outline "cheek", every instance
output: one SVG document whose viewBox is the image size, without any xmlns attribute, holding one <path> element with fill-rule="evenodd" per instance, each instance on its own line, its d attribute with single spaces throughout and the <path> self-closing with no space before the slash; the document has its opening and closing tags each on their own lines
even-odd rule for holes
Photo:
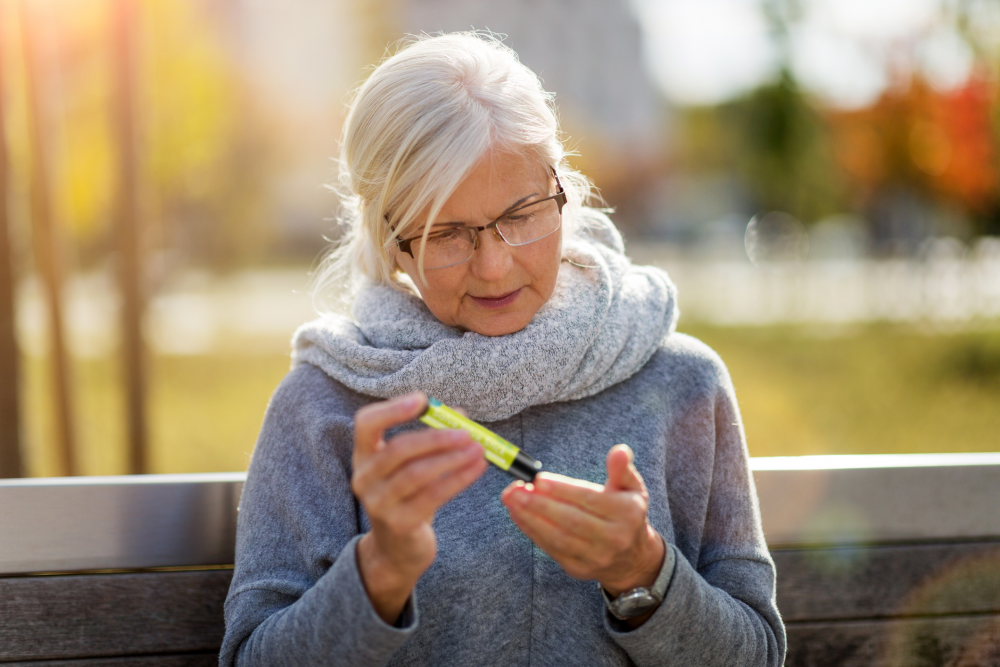
<svg viewBox="0 0 1000 667">
<path fill-rule="evenodd" d="M 462 271 L 433 271 L 425 272 L 426 282 L 420 281 L 419 276 L 414 267 L 413 273 L 408 274 L 416 285 L 424 302 L 434 315 L 443 323 L 454 326 L 456 324 L 455 317 L 461 301 L 462 289 Z"/>
<path fill-rule="evenodd" d="M 415 260 L 402 253 L 397 253 L 396 257 L 397 265 L 410 279 L 418 289 L 422 298 L 425 302 L 429 300 L 437 300 L 440 296 L 448 292 L 449 284 L 447 272 L 439 270 L 425 271 L 422 279 Z"/>
<path fill-rule="evenodd" d="M 526 259 L 524 266 L 530 275 L 541 296 L 547 300 L 554 289 L 558 274 L 561 258 L 561 234 L 556 234 L 552 240 L 544 239 L 533 245 L 537 245 L 536 252 L 532 252 Z"/>
</svg>

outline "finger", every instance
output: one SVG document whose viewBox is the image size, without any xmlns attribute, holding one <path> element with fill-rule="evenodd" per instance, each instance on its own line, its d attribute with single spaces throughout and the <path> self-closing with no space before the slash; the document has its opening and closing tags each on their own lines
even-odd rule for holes
<svg viewBox="0 0 1000 667">
<path fill-rule="evenodd" d="M 481 447 L 474 443 L 458 450 L 448 452 L 411 461 L 408 465 L 399 468 L 385 483 L 387 489 L 386 498 L 393 502 L 405 503 L 429 485 L 439 483 L 443 478 L 464 468 L 474 461 L 483 458 Z"/>
<path fill-rule="evenodd" d="M 421 392 L 413 392 L 403 396 L 367 405 L 358 410 L 355 415 L 354 427 L 355 452 L 362 454 L 374 452 L 382 438 L 385 430 L 416 418 L 427 408 L 427 397 Z"/>
<path fill-rule="evenodd" d="M 449 429 L 443 430 L 423 429 L 402 434 L 395 437 L 381 449 L 357 462 L 352 479 L 356 493 L 362 493 L 370 487 L 383 483 L 397 471 L 415 460 L 462 449 L 470 445 L 471 439 L 467 433 Z M 480 456 L 482 455 L 482 448 L 475 444 Z"/>
<path fill-rule="evenodd" d="M 508 496 L 512 493 L 517 489 L 525 488 L 526 484 L 524 481 L 518 480 L 513 480 L 501 493 L 501 499 L 502 503 L 506 505 L 507 500 Z"/>
<path fill-rule="evenodd" d="M 545 552 L 570 576 L 579 579 L 590 579 L 595 578 L 596 571 L 595 564 L 591 562 L 589 557 L 593 555 L 594 544 L 578 544 L 574 547 L 567 548 L 561 544 L 557 544 L 547 524 L 537 525 L 523 519 L 522 515 L 511 511 L 511 518 L 524 535 Z M 580 553 L 574 556 L 573 551 Z"/>
<path fill-rule="evenodd" d="M 633 464 L 634 456 L 632 451 L 626 444 L 618 444 L 610 449 L 606 459 L 606 465 L 608 474 L 606 486 L 607 490 L 622 491 L 632 491 L 645 492 L 644 482 Z"/>
<path fill-rule="evenodd" d="M 453 407 L 452 409 L 460 414 L 464 417 L 468 418 L 468 413 L 464 408 L 460 407 Z"/>
<path fill-rule="evenodd" d="M 573 504 L 600 518 L 611 520 L 619 516 L 628 501 L 619 494 L 606 493 L 605 487 L 586 481 L 555 474 L 542 472 L 536 475 L 534 486 L 537 492 L 565 502 Z"/>
<path fill-rule="evenodd" d="M 545 471 L 537 473 L 535 480 L 535 486 L 538 490 L 549 489 L 553 489 L 556 487 L 572 487 L 579 490 L 586 491 L 591 491 L 595 493 L 602 493 L 605 488 L 601 485 L 592 482 Z"/>
<path fill-rule="evenodd" d="M 373 471 L 381 477 L 388 477 L 414 460 L 439 453 L 463 449 L 472 443 L 470 435 L 464 431 L 451 429 L 420 429 L 395 436 L 378 452 L 372 457 Z M 482 446 L 476 445 L 479 455 L 483 454 Z"/>
<path fill-rule="evenodd" d="M 528 512 L 547 520 L 569 535 L 575 536 L 588 541 L 604 541 L 613 525 L 607 520 L 596 516 L 574 504 L 566 503 L 536 492 L 520 491 L 508 498 L 511 504 L 519 513 Z"/>
<path fill-rule="evenodd" d="M 413 495 L 408 498 L 406 502 L 399 505 L 396 512 L 398 522 L 403 525 L 415 526 L 422 522 L 428 522 L 433 520 L 434 515 L 441 507 L 476 481 L 488 467 L 485 458 L 478 456 L 472 461 L 436 482 L 429 483 Z"/>
<path fill-rule="evenodd" d="M 511 494 L 506 502 L 511 518 L 515 523 L 533 542 L 556 560 L 567 558 L 577 558 L 589 552 L 592 548 L 592 542 L 567 532 L 544 517 L 527 510 L 525 506 L 519 504 L 516 498 L 530 493 L 522 489 Z"/>
</svg>

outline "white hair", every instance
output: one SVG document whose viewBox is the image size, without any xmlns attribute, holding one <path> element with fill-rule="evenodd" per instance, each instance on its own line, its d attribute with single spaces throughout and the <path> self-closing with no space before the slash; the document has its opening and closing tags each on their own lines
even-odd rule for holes
<svg viewBox="0 0 1000 667">
<path fill-rule="evenodd" d="M 466 32 L 409 38 L 395 54 L 382 61 L 355 93 L 343 128 L 339 164 L 339 186 L 344 234 L 323 260 L 315 281 L 314 297 L 351 297 L 359 277 L 405 289 L 407 284 L 391 253 L 397 234 L 426 212 L 425 234 L 449 197 L 484 156 L 492 150 L 529 152 L 557 173 L 568 200 L 563 212 L 565 228 L 571 231 L 580 219 L 580 209 L 595 197 L 589 180 L 568 166 L 552 95 L 544 90 L 538 77 L 519 61 L 516 54 L 491 33 Z"/>
</svg>

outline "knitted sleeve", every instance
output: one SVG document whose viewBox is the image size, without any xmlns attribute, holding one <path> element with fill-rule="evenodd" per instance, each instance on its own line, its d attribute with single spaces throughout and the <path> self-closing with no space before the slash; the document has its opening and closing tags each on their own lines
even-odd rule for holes
<svg viewBox="0 0 1000 667">
<path fill-rule="evenodd" d="M 344 404 L 356 399 L 331 392 L 330 380 L 315 368 L 304 364 L 291 372 L 279 387 L 269 405 L 249 469 L 239 512 L 234 576 L 225 607 L 226 631 L 220 656 L 220 666 L 268 666 L 321 664 L 360 667 L 383 665 L 419 625 L 415 600 L 412 595 L 396 627 L 384 623 L 374 610 L 363 587 L 355 559 L 355 548 L 360 531 L 357 507 L 349 485 L 353 414 L 360 405 Z"/>
<path fill-rule="evenodd" d="M 775 601 L 775 569 L 764 541 L 759 509 L 742 425 L 731 380 L 721 360 L 705 347 L 701 375 L 710 377 L 699 400 L 692 401 L 690 412 L 680 419 L 674 436 L 683 448 L 699 446 L 701 442 L 714 443 L 714 452 L 706 458 L 710 467 L 697 477 L 710 476 L 710 485 L 699 539 L 692 545 L 687 534 L 668 547 L 674 551 L 676 566 L 663 603 L 641 627 L 630 631 L 606 614 L 606 630 L 639 667 L 686 664 L 708 667 L 776 667 L 784 664 L 785 632 Z M 704 361 L 710 367 L 705 374 Z"/>
</svg>

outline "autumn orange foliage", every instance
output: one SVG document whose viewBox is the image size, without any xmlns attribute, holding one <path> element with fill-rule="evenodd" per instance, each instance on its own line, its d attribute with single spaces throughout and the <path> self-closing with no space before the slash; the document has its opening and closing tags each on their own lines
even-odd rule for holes
<svg viewBox="0 0 1000 667">
<path fill-rule="evenodd" d="M 987 76 L 976 73 L 960 88 L 940 92 L 918 77 L 911 78 L 905 86 L 892 86 L 871 106 L 860 110 L 827 112 L 836 158 L 852 185 L 860 204 L 886 186 L 905 185 L 971 212 L 983 211 L 996 203 L 1000 197 L 1000 183 L 997 164 L 998 148 L 992 117 L 997 106 L 997 89 Z"/>
</svg>

